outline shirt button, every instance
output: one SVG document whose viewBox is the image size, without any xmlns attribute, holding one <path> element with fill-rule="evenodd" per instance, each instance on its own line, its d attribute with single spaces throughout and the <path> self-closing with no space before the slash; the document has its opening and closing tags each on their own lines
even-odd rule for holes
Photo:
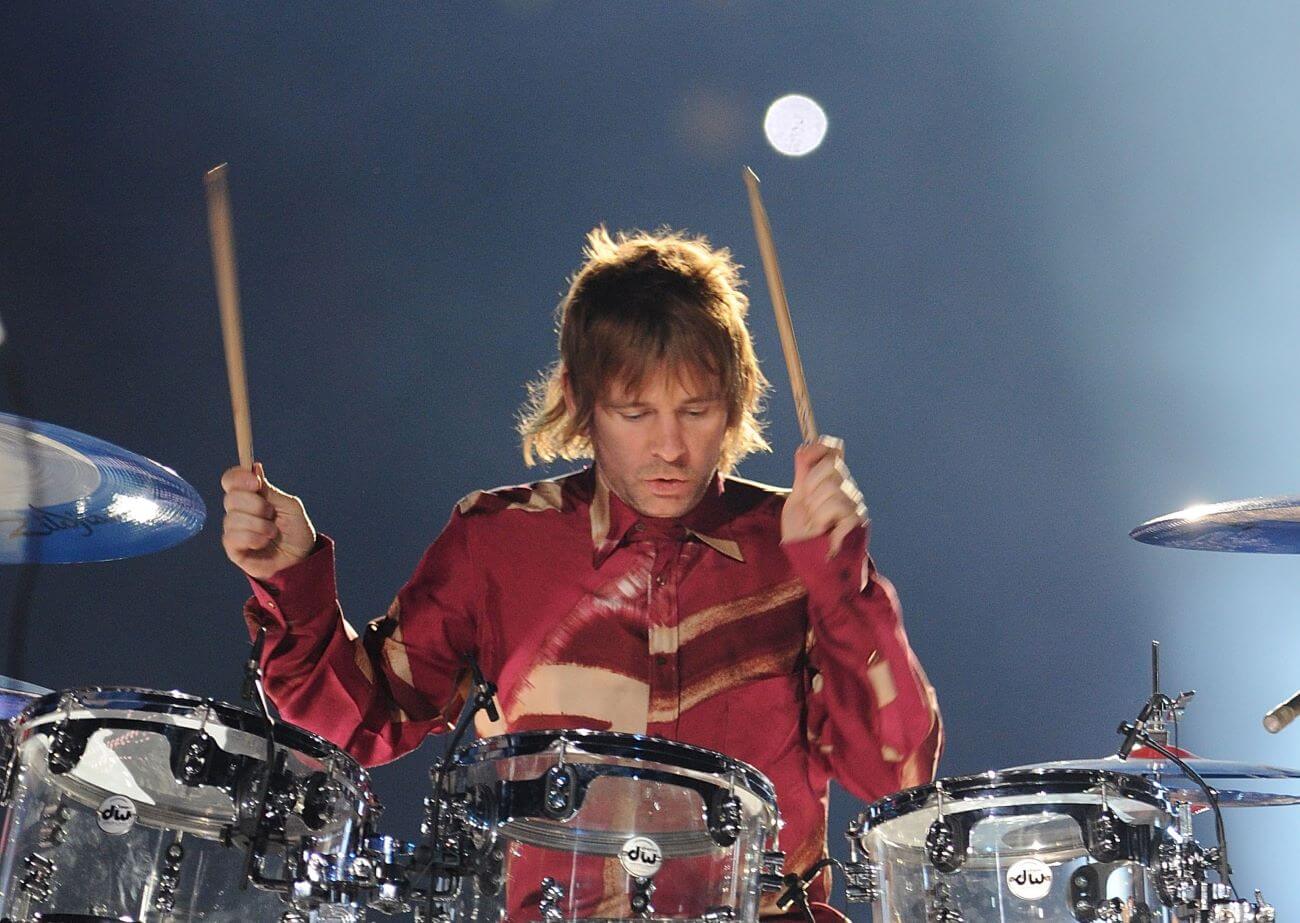
<svg viewBox="0 0 1300 923">
<path fill-rule="evenodd" d="M 663 586 L 666 582 L 666 577 L 662 574 L 655 577 L 655 584 L 659 586 Z"/>
<path fill-rule="evenodd" d="M 668 661 L 668 657 L 664 654 L 657 654 L 655 657 L 656 665 L 662 666 L 666 665 Z"/>
</svg>

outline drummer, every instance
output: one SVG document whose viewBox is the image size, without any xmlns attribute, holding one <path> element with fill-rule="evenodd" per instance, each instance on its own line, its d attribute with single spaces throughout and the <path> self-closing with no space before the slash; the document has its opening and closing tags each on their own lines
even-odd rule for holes
<svg viewBox="0 0 1300 923">
<path fill-rule="evenodd" d="M 585 258 L 559 308 L 559 358 L 534 388 L 519 425 L 525 462 L 592 459 L 582 470 L 523 486 L 475 491 L 461 499 L 387 612 L 358 633 L 343 619 L 335 591 L 335 544 L 314 528 L 300 500 L 267 483 L 261 467 L 225 471 L 224 549 L 254 587 L 244 612 L 251 629 L 267 628 L 263 660 L 268 691 L 284 718 L 326 737 L 369 765 L 394 760 L 455 721 L 468 689 L 467 653 L 499 687 L 500 722 L 477 719 L 480 735 L 565 727 L 654 735 L 708 748 L 754 765 L 773 780 L 784 825 L 780 838 L 788 871 L 805 871 L 825 854 L 828 779 L 866 801 L 933 778 L 943 739 L 936 697 L 905 636 L 896 591 L 867 555 L 867 514 L 838 440 L 826 438 L 795 451 L 789 491 L 736 478 L 733 469 L 749 453 L 768 448 L 757 413 L 766 385 L 752 348 L 738 269 L 727 250 L 673 231 L 609 235 L 602 227 L 588 234 Z M 826 878 L 809 888 L 814 902 L 827 900 Z M 819 918 L 838 917 L 821 903 Z"/>
</svg>

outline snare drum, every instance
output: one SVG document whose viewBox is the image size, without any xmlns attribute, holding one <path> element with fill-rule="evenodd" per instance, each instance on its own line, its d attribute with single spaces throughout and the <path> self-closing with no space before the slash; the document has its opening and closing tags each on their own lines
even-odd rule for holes
<svg viewBox="0 0 1300 923">
<path fill-rule="evenodd" d="M 760 771 L 714 752 L 661 739 L 608 732 L 568 730 L 519 733 L 480 741 L 458 751 L 446 779 L 442 799 L 463 826 L 463 873 L 452 901 L 455 919 L 490 921 L 657 919 L 690 920 L 756 920 L 764 861 L 779 829 L 773 785 Z"/>
<path fill-rule="evenodd" d="M 274 733 L 276 755 L 265 801 L 261 797 L 267 770 L 265 728 L 258 715 L 233 706 L 171 692 L 114 688 L 70 690 L 45 696 L 34 703 L 9 727 L 8 816 L 0 840 L 0 919 L 16 921 L 199 921 L 218 923 L 357 919 L 357 905 L 335 885 L 346 879 L 372 804 L 367 775 L 351 758 L 319 738 L 280 723 Z M 256 887 L 245 882 L 246 846 L 252 841 Z"/>
<path fill-rule="evenodd" d="M 872 903 L 875 923 L 914 923 L 920 921 L 979 923 L 1093 923 L 1146 923 L 1170 919 L 1158 895 L 1155 871 L 1160 843 L 1177 837 L 1166 798 L 1156 785 L 1131 775 L 1083 770 L 1011 770 L 943 780 L 901 792 L 873 803 L 848 833 L 856 852 L 848 872 L 859 897 Z"/>
</svg>

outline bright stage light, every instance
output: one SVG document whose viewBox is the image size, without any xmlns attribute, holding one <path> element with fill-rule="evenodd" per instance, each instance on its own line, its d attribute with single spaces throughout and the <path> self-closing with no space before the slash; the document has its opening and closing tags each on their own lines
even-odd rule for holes
<svg viewBox="0 0 1300 923">
<path fill-rule="evenodd" d="M 764 121 L 764 132 L 769 142 L 778 152 L 790 156 L 803 156 L 815 150 L 824 139 L 828 124 L 826 114 L 815 101 L 803 95 L 791 94 L 778 99 L 769 106 Z"/>
</svg>

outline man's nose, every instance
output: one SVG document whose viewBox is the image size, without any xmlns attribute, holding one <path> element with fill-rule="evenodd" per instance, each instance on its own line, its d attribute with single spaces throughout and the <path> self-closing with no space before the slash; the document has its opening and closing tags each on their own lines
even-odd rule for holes
<svg viewBox="0 0 1300 923">
<path fill-rule="evenodd" d="M 661 418 L 656 428 L 653 452 L 656 458 L 671 463 L 680 463 L 686 455 L 686 445 L 681 422 L 674 417 L 668 416 Z"/>
</svg>

